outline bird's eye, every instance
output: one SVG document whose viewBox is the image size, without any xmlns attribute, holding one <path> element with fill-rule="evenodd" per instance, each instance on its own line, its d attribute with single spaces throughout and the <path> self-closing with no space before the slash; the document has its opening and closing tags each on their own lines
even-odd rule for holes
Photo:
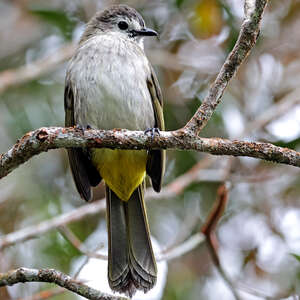
<svg viewBox="0 0 300 300">
<path fill-rule="evenodd" d="M 128 23 L 124 21 L 120 21 L 118 24 L 119 29 L 124 30 L 128 29 Z"/>
</svg>

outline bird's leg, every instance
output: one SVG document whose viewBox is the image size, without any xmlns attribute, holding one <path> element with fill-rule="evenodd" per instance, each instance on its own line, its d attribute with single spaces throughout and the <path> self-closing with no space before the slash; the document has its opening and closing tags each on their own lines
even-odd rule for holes
<svg viewBox="0 0 300 300">
<path fill-rule="evenodd" d="M 76 124 L 75 129 L 81 131 L 82 134 L 84 135 L 85 130 L 90 130 L 93 128 L 89 125 L 86 126 L 86 127 L 82 125 L 78 124 Z M 82 150 L 87 156 L 90 161 L 92 157 L 91 152 L 89 149 L 83 148 L 82 149 Z"/>
</svg>

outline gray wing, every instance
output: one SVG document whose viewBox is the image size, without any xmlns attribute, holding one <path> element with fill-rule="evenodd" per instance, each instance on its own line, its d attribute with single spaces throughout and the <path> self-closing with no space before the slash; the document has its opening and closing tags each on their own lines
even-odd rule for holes
<svg viewBox="0 0 300 300">
<path fill-rule="evenodd" d="M 158 192 L 161 190 L 162 180 L 164 174 L 165 166 L 165 159 L 166 155 L 165 150 L 150 150 L 148 156 L 146 170 L 151 179 L 154 190 Z M 155 116 L 155 127 L 161 130 L 165 130 L 164 120 L 163 115 L 163 104 L 162 95 L 158 81 L 153 69 L 150 65 L 151 71 L 150 77 L 147 80 L 147 85 L 151 96 L 153 108 Z"/>
<path fill-rule="evenodd" d="M 99 184 L 102 178 L 97 170 L 93 165 L 89 157 L 89 152 L 85 149 L 76 149 L 71 148 L 67 149 L 68 153 L 69 161 L 72 173 L 76 187 L 81 197 L 87 201 L 91 200 L 92 196 L 91 186 L 95 186 Z M 69 80 L 66 80 L 64 97 L 65 119 L 65 126 L 69 127 L 77 125 L 75 122 L 74 113 L 74 101 L 77 93 L 73 88 Z"/>
</svg>

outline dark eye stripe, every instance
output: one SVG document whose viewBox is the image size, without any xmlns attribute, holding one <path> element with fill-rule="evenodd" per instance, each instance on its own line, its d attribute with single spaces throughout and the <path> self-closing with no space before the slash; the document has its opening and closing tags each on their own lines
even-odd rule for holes
<svg viewBox="0 0 300 300">
<path fill-rule="evenodd" d="M 118 26 L 121 30 L 125 30 L 128 29 L 128 23 L 124 21 L 120 21 L 118 24 Z"/>
</svg>

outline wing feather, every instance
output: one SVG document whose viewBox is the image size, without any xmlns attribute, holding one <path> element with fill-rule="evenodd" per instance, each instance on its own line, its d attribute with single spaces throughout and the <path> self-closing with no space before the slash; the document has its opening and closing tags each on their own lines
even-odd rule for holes
<svg viewBox="0 0 300 300">
<path fill-rule="evenodd" d="M 166 155 L 165 150 L 150 150 L 148 156 L 146 170 L 151 179 L 154 190 L 158 192 L 161 190 L 162 180 L 165 169 L 165 159 Z M 154 112 L 155 116 L 155 127 L 161 130 L 165 130 L 164 120 L 163 115 L 163 100 L 161 90 L 158 81 L 154 72 L 153 68 L 151 66 L 151 75 L 147 80 L 147 84 L 151 97 Z"/>
<path fill-rule="evenodd" d="M 72 173 L 76 187 L 81 197 L 87 201 L 91 200 L 92 194 L 91 186 L 95 186 L 99 184 L 101 180 L 101 176 L 97 170 L 93 165 L 89 156 L 89 152 L 85 149 L 76 149 L 71 148 L 67 149 L 68 153 L 69 161 Z M 76 95 L 76 90 L 74 90 L 70 81 L 66 79 L 64 99 L 65 115 L 65 126 L 68 127 L 79 125 L 75 123 L 74 111 L 74 103 Z"/>
</svg>

